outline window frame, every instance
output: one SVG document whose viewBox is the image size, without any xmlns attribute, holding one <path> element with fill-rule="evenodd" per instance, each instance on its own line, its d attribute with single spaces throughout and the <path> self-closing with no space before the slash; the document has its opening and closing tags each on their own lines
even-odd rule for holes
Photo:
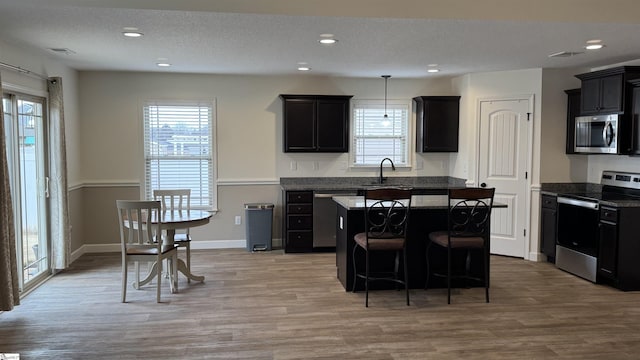
<svg viewBox="0 0 640 360">
<path fill-rule="evenodd" d="M 218 162 L 217 153 L 217 98 L 212 98 L 208 99 L 180 99 L 176 100 L 166 99 L 148 99 L 143 101 L 140 107 L 141 130 L 142 136 L 141 148 L 142 154 L 142 182 L 140 187 L 142 199 L 153 200 L 153 188 L 149 188 L 147 169 L 148 154 L 146 145 L 147 139 L 145 111 L 148 106 L 178 106 L 209 107 L 211 116 L 210 123 L 209 140 L 210 164 L 209 187 L 209 205 L 204 205 L 194 204 L 192 196 L 191 207 L 193 209 L 209 211 L 215 213 L 218 211 L 217 174 L 217 166 Z"/>
<path fill-rule="evenodd" d="M 354 99 L 351 103 L 351 113 L 350 136 L 349 168 L 356 170 L 359 169 L 367 169 L 378 168 L 380 163 L 362 164 L 356 164 L 357 155 L 357 146 L 355 145 L 356 133 L 356 109 L 361 108 L 363 104 L 372 107 L 377 107 L 384 108 L 384 99 Z M 391 107 L 397 107 L 401 106 L 406 108 L 407 113 L 406 122 L 405 147 L 406 163 L 396 163 L 394 160 L 394 165 L 398 168 L 411 168 L 413 159 L 413 116 L 414 112 L 412 106 L 412 102 L 410 99 L 406 100 L 387 100 L 387 110 Z"/>
</svg>

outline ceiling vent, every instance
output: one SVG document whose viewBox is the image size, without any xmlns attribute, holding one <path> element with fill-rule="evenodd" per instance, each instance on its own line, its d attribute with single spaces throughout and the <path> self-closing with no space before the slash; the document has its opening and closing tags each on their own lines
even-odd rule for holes
<svg viewBox="0 0 640 360">
<path fill-rule="evenodd" d="M 70 55 L 77 54 L 74 51 L 67 48 L 50 48 L 51 51 L 59 54 Z"/>
<path fill-rule="evenodd" d="M 566 51 L 562 51 L 560 52 L 559 52 L 548 55 L 549 58 L 560 57 L 571 57 L 573 56 L 582 54 L 584 52 L 576 52 Z"/>
</svg>

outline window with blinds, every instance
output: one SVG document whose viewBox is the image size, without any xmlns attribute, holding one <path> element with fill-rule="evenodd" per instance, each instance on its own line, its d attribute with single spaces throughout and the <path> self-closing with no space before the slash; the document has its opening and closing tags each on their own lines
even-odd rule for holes
<svg viewBox="0 0 640 360">
<path fill-rule="evenodd" d="M 152 199 L 154 189 L 179 189 L 186 188 L 191 189 L 191 208 L 198 209 L 211 210 L 215 208 L 214 189 L 214 136 L 214 102 L 196 102 L 190 103 L 161 101 L 163 102 L 147 102 L 143 108 L 144 126 L 145 183 L 145 195 L 147 199 Z"/>
<path fill-rule="evenodd" d="M 353 127 L 352 166 L 366 166 L 379 165 L 381 160 L 386 157 L 391 158 L 396 166 L 409 166 L 409 123 L 410 103 L 401 101 L 388 101 L 386 108 L 387 117 L 385 119 L 385 106 L 383 100 L 355 100 L 353 104 Z"/>
</svg>

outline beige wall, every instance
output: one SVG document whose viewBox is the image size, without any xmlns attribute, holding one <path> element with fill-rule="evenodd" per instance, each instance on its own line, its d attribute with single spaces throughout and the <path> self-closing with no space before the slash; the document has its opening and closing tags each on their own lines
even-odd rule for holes
<svg viewBox="0 0 640 360">
<path fill-rule="evenodd" d="M 383 96 L 384 84 L 383 79 L 361 79 L 306 76 L 260 76 L 107 72 L 81 72 L 80 77 L 81 129 L 83 149 L 82 154 L 82 177 L 84 204 L 102 204 L 107 209 L 116 199 L 131 196 L 131 188 L 139 189 L 143 178 L 143 161 L 141 107 L 144 101 L 150 99 L 215 99 L 217 108 L 217 145 L 218 211 L 208 225 L 193 229 L 194 246 L 236 246 L 245 240 L 244 204 L 250 202 L 269 202 L 275 204 L 274 237 L 277 243 L 280 237 L 281 203 L 278 183 L 280 177 L 353 176 L 377 176 L 377 169 L 351 171 L 347 166 L 348 154 L 289 154 L 282 151 L 282 104 L 278 94 L 340 94 L 353 95 L 355 99 L 378 99 Z M 409 99 L 418 95 L 453 95 L 450 78 L 422 79 L 393 79 L 389 81 L 389 99 Z M 414 164 L 419 157 L 422 168 L 395 171 L 388 176 L 437 175 L 448 175 L 449 154 L 414 154 Z M 85 210 L 84 215 L 85 229 L 98 230 L 84 242 L 97 249 L 105 244 L 117 242 L 116 233 L 107 228 L 108 224 L 99 220 L 100 214 Z M 235 225 L 234 216 L 242 216 L 242 225 Z M 297 171 L 290 170 L 291 161 L 297 164 Z"/>
<path fill-rule="evenodd" d="M 566 155 L 567 111 L 567 94 L 563 91 L 580 87 L 580 81 L 574 75 L 588 71 L 584 69 L 544 69 L 542 80 L 542 104 L 540 154 L 540 183 L 551 182 L 583 182 L 587 180 L 588 157 L 581 155 Z"/>
<path fill-rule="evenodd" d="M 46 77 L 58 76 L 62 78 L 66 145 L 67 149 L 67 164 L 68 182 L 70 186 L 80 183 L 81 164 L 80 157 L 82 150 L 80 142 L 80 125 L 78 95 L 78 76 L 77 72 L 61 64 L 54 59 L 45 57 L 28 50 L 0 41 L 0 62 L 15 65 Z M 37 77 L 5 69 L 0 67 L 3 88 L 32 95 L 47 97 L 47 86 L 44 80 Z M 84 228 L 82 218 L 81 198 L 74 192 L 70 192 L 70 214 L 72 230 L 71 235 L 71 250 L 76 251 L 81 247 L 84 241 Z"/>
<path fill-rule="evenodd" d="M 268 180 L 277 181 L 281 177 L 326 176 L 377 176 L 375 169 L 354 171 L 345 168 L 348 158 L 348 154 L 285 154 L 282 150 L 282 104 L 278 94 L 339 94 L 354 95 L 353 99 L 380 99 L 383 95 L 384 84 L 382 79 L 363 79 L 304 76 L 249 76 L 168 74 L 156 73 L 82 72 L 80 76 L 83 152 L 82 163 L 84 183 L 121 182 L 136 182 L 142 178 L 141 105 L 146 99 L 217 99 L 217 125 L 218 179 L 225 182 Z M 392 79 L 389 83 L 389 99 L 409 99 L 419 95 L 454 95 L 449 78 L 423 79 Z M 449 172 L 442 162 L 443 156 L 419 155 L 424 165 L 424 169 L 389 175 L 403 176 L 422 174 L 445 175 Z M 296 171 L 289 170 L 292 160 L 298 165 Z M 318 162 L 319 167 L 314 170 L 313 162 Z"/>
</svg>

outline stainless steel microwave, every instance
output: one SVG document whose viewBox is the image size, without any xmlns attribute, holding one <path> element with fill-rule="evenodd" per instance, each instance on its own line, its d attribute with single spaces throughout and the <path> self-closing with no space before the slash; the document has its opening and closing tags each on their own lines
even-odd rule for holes
<svg viewBox="0 0 640 360">
<path fill-rule="evenodd" d="M 580 153 L 609 154 L 614 154 L 618 153 L 618 146 L 619 114 L 611 114 L 607 115 L 587 116 L 575 117 L 575 152 Z"/>
</svg>

